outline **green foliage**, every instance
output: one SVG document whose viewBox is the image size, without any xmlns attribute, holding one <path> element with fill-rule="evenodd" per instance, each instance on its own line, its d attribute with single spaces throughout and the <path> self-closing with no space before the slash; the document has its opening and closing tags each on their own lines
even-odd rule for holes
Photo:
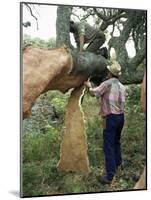
<svg viewBox="0 0 151 200">
<path fill-rule="evenodd" d="M 58 114 L 60 119 L 60 123 L 61 121 L 63 124 L 65 113 L 65 108 L 67 104 L 69 96 L 70 96 L 70 92 L 66 93 L 65 95 L 57 91 L 51 91 L 49 92 L 48 93 L 48 98 L 51 102 L 54 106 L 55 105 L 56 111 Z"/>
<path fill-rule="evenodd" d="M 137 85 L 130 85 L 128 88 L 128 92 L 129 90 L 127 100 L 127 105 L 130 104 L 134 105 L 138 105 L 138 102 L 140 105 L 139 99 L 140 101 L 140 89 L 141 91 L 140 85 L 135 86 Z"/>
<path fill-rule="evenodd" d="M 101 121 L 101 117 L 96 116 L 95 115 L 93 120 L 88 120 L 87 122 L 86 131 L 87 129 L 88 144 L 88 148 L 89 160 L 91 164 L 91 165 L 95 166 L 99 166 L 101 164 L 103 157 L 101 156 L 103 151 L 102 146 L 102 137 L 101 139 L 102 134 Z"/>
<path fill-rule="evenodd" d="M 37 37 L 35 38 L 31 38 L 31 36 L 25 34 L 24 37 L 23 42 L 23 46 L 29 45 L 29 44 L 35 47 L 44 48 L 48 49 L 55 48 L 56 44 L 56 42 L 55 38 L 51 38 L 47 41 L 41 39 Z"/>
<path fill-rule="evenodd" d="M 31 123 L 29 128 L 24 130 L 23 137 L 23 186 L 24 196 L 51 195 L 57 194 L 78 193 L 98 192 L 105 191 L 128 190 L 133 189 L 134 186 L 144 168 L 145 162 L 146 143 L 145 138 L 145 116 L 140 106 L 140 86 L 129 86 L 129 96 L 127 97 L 125 111 L 125 123 L 121 139 L 122 145 L 123 165 L 118 171 L 116 176 L 113 181 L 111 187 L 99 184 L 96 179 L 96 176 L 102 174 L 104 167 L 104 159 L 102 135 L 102 121 L 100 116 L 98 115 L 99 111 L 99 100 L 91 97 L 86 93 L 82 106 L 85 114 L 88 149 L 88 154 L 90 163 L 91 171 L 90 173 L 83 173 L 63 172 L 57 171 L 57 164 L 59 160 L 60 148 L 64 123 L 65 106 L 66 106 L 69 93 L 64 95 L 59 92 L 54 91 L 48 92 L 45 97 L 41 96 L 36 103 L 36 109 L 34 110 L 35 122 L 41 115 L 40 110 L 44 111 L 43 114 L 44 115 L 38 123 L 41 123 L 45 131 L 36 132 L 34 128 L 36 123 L 30 119 L 26 123 Z M 59 118 L 53 118 L 53 113 L 47 111 L 51 108 L 50 104 L 54 106 L 57 114 Z M 47 107 L 46 111 L 43 110 Z M 32 122 L 34 126 L 31 126 Z"/>
<path fill-rule="evenodd" d="M 57 158 L 59 157 L 59 151 L 58 151 L 60 143 L 60 137 L 58 131 L 56 131 L 53 127 L 49 127 L 48 133 L 44 134 L 25 134 L 23 138 L 24 142 L 23 149 L 23 162 L 32 162 L 39 161 L 52 158 L 54 157 Z"/>
<path fill-rule="evenodd" d="M 65 107 L 67 103 L 67 100 L 69 96 L 69 92 L 65 95 L 57 91 L 50 91 L 52 92 L 48 92 L 42 95 L 36 100 L 35 105 L 32 107 L 32 111 L 30 117 L 24 120 L 23 125 L 23 132 L 26 134 L 32 134 L 30 135 L 37 134 L 44 134 L 50 131 L 51 131 L 52 127 L 56 128 L 56 127 L 61 131 L 63 125 L 65 113 Z"/>
</svg>

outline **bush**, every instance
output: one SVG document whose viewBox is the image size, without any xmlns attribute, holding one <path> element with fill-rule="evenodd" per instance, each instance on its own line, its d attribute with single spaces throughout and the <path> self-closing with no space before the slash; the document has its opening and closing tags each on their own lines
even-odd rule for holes
<svg viewBox="0 0 151 200">
<path fill-rule="evenodd" d="M 57 158 L 59 157 L 59 151 L 58 151 L 60 144 L 60 137 L 58 132 L 53 127 L 49 127 L 48 132 L 49 133 L 36 135 L 34 134 L 28 134 L 24 135 L 23 139 L 24 143 L 23 148 L 23 161 L 26 162 L 42 161 L 46 159 Z"/>
<path fill-rule="evenodd" d="M 49 49 L 55 48 L 56 46 L 56 42 L 55 38 L 51 38 L 47 41 L 41 39 L 37 37 L 35 38 L 31 38 L 31 36 L 25 34 L 24 37 L 23 42 L 23 46 L 29 45 L 33 45 L 31 46 L 35 47 Z"/>
</svg>

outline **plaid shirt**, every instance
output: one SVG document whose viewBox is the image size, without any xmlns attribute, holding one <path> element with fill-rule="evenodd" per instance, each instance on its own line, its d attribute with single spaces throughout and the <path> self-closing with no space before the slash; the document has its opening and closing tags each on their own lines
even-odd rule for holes
<svg viewBox="0 0 151 200">
<path fill-rule="evenodd" d="M 101 105 L 100 114 L 104 117 L 110 114 L 120 114 L 124 113 L 124 108 L 126 92 L 125 87 L 121 84 L 117 78 L 111 78 L 105 81 L 97 87 L 91 90 L 92 91 L 93 91 L 95 96 L 97 97 L 101 97 Z"/>
</svg>

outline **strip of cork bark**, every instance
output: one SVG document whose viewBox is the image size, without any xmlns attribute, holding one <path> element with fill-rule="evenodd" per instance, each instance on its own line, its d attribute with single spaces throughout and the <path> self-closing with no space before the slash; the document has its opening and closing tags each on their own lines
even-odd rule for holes
<svg viewBox="0 0 151 200">
<path fill-rule="evenodd" d="M 82 110 L 81 104 L 81 100 L 84 94 L 85 89 L 84 85 L 80 87 L 73 90 L 70 97 L 66 108 L 65 123 L 65 130 L 63 136 L 63 140 L 61 145 L 60 154 L 60 159 L 58 163 L 58 170 L 67 171 L 75 171 L 88 172 L 90 171 L 87 150 L 88 149 L 87 144 L 86 130 L 85 129 L 84 114 Z"/>
</svg>

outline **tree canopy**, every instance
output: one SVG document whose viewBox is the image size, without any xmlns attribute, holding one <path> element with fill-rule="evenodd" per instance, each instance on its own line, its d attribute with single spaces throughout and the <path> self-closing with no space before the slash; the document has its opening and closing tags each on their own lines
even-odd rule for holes
<svg viewBox="0 0 151 200">
<path fill-rule="evenodd" d="M 57 33 L 57 44 L 59 45 L 64 42 L 71 47 L 71 44 L 69 40 L 69 22 L 70 18 L 79 19 L 84 19 L 88 21 L 91 18 L 93 21 L 93 25 L 98 27 L 100 30 L 105 32 L 108 36 L 107 40 L 107 44 L 109 51 L 113 48 L 115 52 L 117 61 L 121 64 L 123 74 L 121 78 L 122 82 L 127 83 L 139 83 L 142 81 L 144 70 L 146 63 L 146 11 L 140 10 L 116 9 L 99 8 L 79 7 L 59 6 L 57 10 L 57 21 L 56 25 Z M 134 48 L 135 54 L 133 57 L 130 56 L 126 47 L 126 46 L 129 41 L 131 44 L 131 48 Z M 61 33 L 63 28 L 64 26 L 64 34 Z M 79 17 L 77 13 L 82 13 Z"/>
<path fill-rule="evenodd" d="M 83 19 L 92 25 L 97 27 L 106 34 L 107 38 L 105 45 L 108 49 L 110 56 L 114 48 L 114 57 L 120 64 L 122 68 L 122 72 L 121 81 L 126 84 L 135 83 L 141 83 L 146 65 L 146 30 L 147 12 L 144 10 L 120 9 L 116 8 L 106 8 L 88 7 L 62 6 L 62 5 L 57 7 L 56 32 L 56 46 L 58 47 L 65 44 L 74 51 L 75 49 L 71 42 L 69 30 L 69 23 L 70 19 L 77 21 Z M 31 16 L 33 16 L 33 12 L 31 12 L 33 8 L 30 9 L 30 4 L 27 4 L 27 8 L 30 12 Z M 37 17 L 34 17 L 37 24 Z M 109 57 L 112 61 L 113 56 Z"/>
</svg>

